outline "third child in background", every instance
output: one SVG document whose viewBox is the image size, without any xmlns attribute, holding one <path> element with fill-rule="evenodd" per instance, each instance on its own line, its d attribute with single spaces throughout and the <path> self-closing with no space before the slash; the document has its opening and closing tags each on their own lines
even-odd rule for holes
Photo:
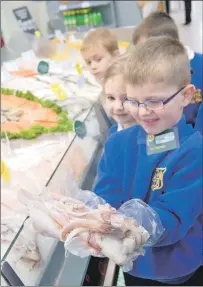
<svg viewBox="0 0 203 287">
<path fill-rule="evenodd" d="M 135 45 L 146 40 L 151 37 L 164 36 L 169 36 L 175 39 L 179 40 L 179 36 L 177 26 L 173 20 L 170 16 L 163 12 L 154 12 L 147 17 L 135 28 L 132 39 L 133 45 Z M 186 121 L 194 126 L 197 115 L 198 109 L 202 100 L 203 79 L 202 72 L 203 59 L 202 54 L 199 54 L 192 51 L 187 45 L 186 48 L 190 62 L 190 64 L 192 73 L 191 82 L 196 88 L 197 90 L 190 104 L 184 109 L 184 113 L 186 118 Z"/>
<path fill-rule="evenodd" d="M 164 7 L 162 1 L 145 1 L 141 0 L 143 1 L 136 1 L 138 5 L 141 10 L 141 12 L 144 19 L 146 17 L 150 14 L 157 11 L 163 11 L 164 9 Z"/>
<path fill-rule="evenodd" d="M 104 74 L 111 64 L 115 58 L 115 57 L 119 55 L 119 49 L 117 40 L 116 35 L 109 30 L 105 28 L 99 28 L 95 30 L 88 33 L 84 40 L 81 48 L 81 52 L 82 56 L 90 71 L 99 82 L 101 82 L 101 81 L 104 76 Z"/>
</svg>

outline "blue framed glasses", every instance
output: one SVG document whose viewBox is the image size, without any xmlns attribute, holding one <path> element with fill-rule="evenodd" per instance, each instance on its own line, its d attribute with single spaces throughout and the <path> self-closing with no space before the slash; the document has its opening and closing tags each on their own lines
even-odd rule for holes
<svg viewBox="0 0 203 287">
<path fill-rule="evenodd" d="M 128 103 L 130 108 L 135 109 L 139 109 L 137 108 L 141 105 L 144 105 L 145 107 L 146 108 L 152 110 L 159 110 L 163 109 L 164 105 L 166 105 L 168 103 L 177 95 L 185 88 L 185 86 L 180 89 L 174 94 L 167 99 L 163 101 L 161 100 L 147 100 L 142 103 L 135 100 L 128 99 L 126 98 L 123 103 Z"/>
</svg>

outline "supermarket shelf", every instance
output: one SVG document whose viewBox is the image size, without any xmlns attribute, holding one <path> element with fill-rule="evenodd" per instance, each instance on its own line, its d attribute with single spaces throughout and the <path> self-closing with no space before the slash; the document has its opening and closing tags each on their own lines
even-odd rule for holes
<svg viewBox="0 0 203 287">
<path fill-rule="evenodd" d="M 90 27 L 83 26 L 79 27 L 76 28 L 78 29 L 72 29 L 72 30 L 66 27 L 66 31 L 65 31 L 66 33 L 70 32 L 68 33 L 82 32 L 86 32 L 90 30 L 91 29 L 101 27 L 111 28 L 115 28 L 115 25 L 113 24 L 109 25 L 106 25 Z M 45 37 L 47 39 L 51 39 L 55 38 L 55 34 L 50 34 Z"/>
<path fill-rule="evenodd" d="M 60 11 L 62 12 L 65 11 L 77 9 L 81 9 L 85 8 L 94 7 L 105 6 L 110 4 L 110 1 L 81 1 L 77 3 L 61 4 L 60 3 L 59 10 Z"/>
<path fill-rule="evenodd" d="M 69 29 L 71 28 L 66 27 L 66 32 L 86 32 L 92 29 L 98 28 L 101 27 L 109 28 L 113 28 L 116 26 L 113 24 L 109 25 L 97 25 L 89 27 L 87 26 L 79 26 L 74 29 Z"/>
</svg>

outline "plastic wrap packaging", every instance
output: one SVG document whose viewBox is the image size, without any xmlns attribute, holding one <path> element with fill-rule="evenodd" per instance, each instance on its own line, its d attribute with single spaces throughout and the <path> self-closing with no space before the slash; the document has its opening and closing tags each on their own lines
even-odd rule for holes
<svg viewBox="0 0 203 287">
<path fill-rule="evenodd" d="M 20 200 L 28 207 L 31 219 L 36 230 L 42 235 L 64 241 L 66 256 L 71 253 L 77 256 L 84 257 L 92 255 L 98 257 L 107 257 L 122 267 L 125 272 L 130 271 L 133 266 L 133 261 L 139 256 L 144 254 L 144 246 L 153 246 L 164 230 L 157 214 L 147 205 L 140 200 L 132 200 L 125 203 L 117 210 L 106 204 L 104 200 L 91 192 L 79 189 L 70 174 L 68 181 L 70 186 L 67 186 L 69 196 L 64 196 L 58 193 L 48 192 L 44 192 L 39 196 L 34 196 L 22 190 L 19 196 Z"/>
</svg>

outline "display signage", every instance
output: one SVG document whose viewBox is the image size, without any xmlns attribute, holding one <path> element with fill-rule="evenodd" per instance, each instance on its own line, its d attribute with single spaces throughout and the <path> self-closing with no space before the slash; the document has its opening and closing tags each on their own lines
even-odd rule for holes
<svg viewBox="0 0 203 287">
<path fill-rule="evenodd" d="M 25 32 L 33 34 L 35 34 L 35 31 L 38 30 L 39 30 L 28 9 L 27 6 L 22 6 L 24 7 L 20 7 L 12 10 L 19 24 L 21 29 Z"/>
</svg>

